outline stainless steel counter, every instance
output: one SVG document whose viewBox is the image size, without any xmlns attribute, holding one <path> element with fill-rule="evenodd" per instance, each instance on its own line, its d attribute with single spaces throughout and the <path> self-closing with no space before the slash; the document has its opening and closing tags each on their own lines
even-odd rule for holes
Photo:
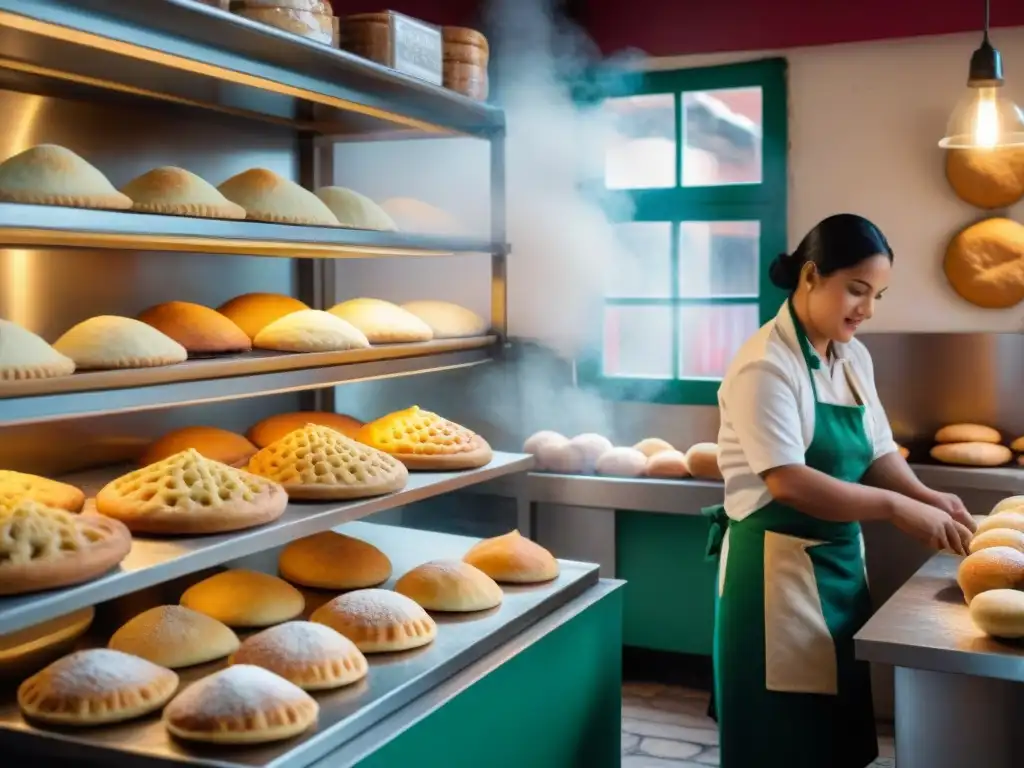
<svg viewBox="0 0 1024 768">
<path fill-rule="evenodd" d="M 116 570 L 98 579 L 74 587 L 34 594 L 0 598 L 0 631 L 8 633 L 78 609 L 130 593 L 185 575 L 241 558 L 341 524 L 528 468 L 533 462 L 531 455 L 496 453 L 491 463 L 482 469 L 447 473 L 411 473 L 406 488 L 394 494 L 344 503 L 292 503 L 277 521 L 254 529 L 218 535 L 180 538 L 158 538 L 134 537 L 131 552 Z M 81 488 L 90 496 L 106 483 L 123 472 L 124 468 L 85 473 L 63 479 Z"/>
<path fill-rule="evenodd" d="M 171 739 L 157 716 L 110 728 L 57 731 L 32 727 L 22 719 L 10 689 L 0 701 L 0 747 L 24 751 L 37 757 L 87 759 L 120 766 L 148 766 L 181 763 L 222 768 L 304 766 L 314 762 L 463 669 L 519 637 L 523 630 L 590 590 L 598 581 L 596 565 L 562 561 L 561 575 L 551 584 L 504 588 L 505 598 L 501 607 L 483 613 L 454 616 L 434 615 L 439 627 L 437 639 L 428 646 L 405 653 L 368 656 L 370 671 L 368 677 L 352 687 L 316 695 L 322 710 L 317 729 L 301 737 L 278 744 L 239 749 L 192 746 Z M 475 539 L 365 523 L 351 523 L 336 529 L 374 543 L 387 554 L 394 564 L 394 580 L 412 567 L 430 559 L 451 558 L 460 559 Z M 220 662 L 182 672 L 183 685 L 205 676 L 224 664 Z M 333 754 L 326 764 L 339 765 L 349 762 Z M 309 600 L 307 612 L 317 606 Z"/>
</svg>

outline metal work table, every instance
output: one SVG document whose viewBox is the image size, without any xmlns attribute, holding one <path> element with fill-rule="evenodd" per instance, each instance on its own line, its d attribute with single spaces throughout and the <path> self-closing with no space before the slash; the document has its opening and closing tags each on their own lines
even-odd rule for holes
<svg viewBox="0 0 1024 768">
<path fill-rule="evenodd" d="M 940 553 L 927 562 L 872 618 L 855 637 L 857 655 L 860 659 L 895 666 L 897 764 L 902 768 L 962 768 L 969 765 L 1002 768 L 1024 765 L 1024 735 L 1016 722 L 1024 705 L 1024 646 L 987 637 L 973 625 L 955 576 L 961 558 Z"/>
</svg>

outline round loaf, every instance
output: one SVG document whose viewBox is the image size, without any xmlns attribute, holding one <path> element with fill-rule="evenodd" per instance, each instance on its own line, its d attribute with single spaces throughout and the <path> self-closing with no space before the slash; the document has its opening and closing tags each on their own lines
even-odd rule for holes
<svg viewBox="0 0 1024 768">
<path fill-rule="evenodd" d="M 967 466 L 984 467 L 991 467 L 1000 466 L 1010 462 L 1013 458 L 1011 450 L 1004 446 L 986 442 L 967 442 L 963 443 L 949 443 L 937 445 L 932 448 L 930 454 L 935 460 L 943 463 Z"/>
<path fill-rule="evenodd" d="M 690 476 L 685 454 L 675 450 L 657 452 L 647 460 L 645 471 L 646 476 L 653 478 L 666 479 L 682 479 Z"/>
<path fill-rule="evenodd" d="M 1024 453 L 1024 437 L 1018 437 L 1010 444 L 1010 448 L 1015 452 L 1020 453 Z"/>
<path fill-rule="evenodd" d="M 955 443 L 986 443 L 999 444 L 1002 438 L 998 430 L 985 425 L 965 423 L 947 425 L 938 430 L 935 436 L 935 442 L 940 444 Z"/>
<path fill-rule="evenodd" d="M 686 463 L 693 477 L 698 478 L 719 480 L 723 478 L 718 462 L 718 446 L 714 443 L 699 443 L 692 446 L 686 453 Z"/>
<path fill-rule="evenodd" d="M 643 453 L 633 448 L 623 447 L 615 447 L 601 455 L 596 462 L 595 470 L 598 475 L 634 478 L 643 475 L 647 464 L 647 458 Z"/>
<path fill-rule="evenodd" d="M 108 644 L 109 648 L 140 657 L 170 669 L 175 669 L 197 665 L 228 656 L 238 648 L 240 642 L 234 632 L 218 620 L 180 605 L 161 605 L 146 611 L 129 620 L 114 633 Z"/>
<path fill-rule="evenodd" d="M 142 312 L 137 319 L 158 330 L 184 347 L 190 356 L 206 356 L 251 351 L 252 343 L 247 334 L 231 320 L 215 310 L 199 304 L 179 301 L 172 301 L 156 305 Z"/>
<path fill-rule="evenodd" d="M 235 467 L 244 467 L 253 454 L 257 452 L 257 447 L 244 437 L 224 429 L 206 426 L 191 426 L 171 431 L 151 443 L 142 455 L 138 462 L 140 466 L 149 466 L 188 449 L 193 449 L 208 459 Z"/>
<path fill-rule="evenodd" d="M 1007 528 L 997 528 L 987 530 L 974 536 L 970 544 L 970 554 L 991 547 L 1009 547 L 1024 553 L 1024 531 Z"/>
<path fill-rule="evenodd" d="M 185 591 L 180 600 L 182 605 L 216 619 L 231 627 L 266 627 L 293 619 L 301 614 L 304 608 L 304 599 L 301 593 L 282 579 L 257 571 L 236 569 L 221 572 L 194 585 Z"/>
<path fill-rule="evenodd" d="M 368 542 L 333 531 L 325 531 L 290 543 L 281 553 L 277 564 L 282 577 L 293 583 L 313 588 L 343 591 L 377 586 L 387 581 L 392 574 L 392 564 L 385 554 Z"/>
<path fill-rule="evenodd" d="M 960 199 L 978 208 L 987 209 L 1003 208 L 1012 205 L 1024 196 L 1024 153 L 1017 147 L 972 149 L 951 149 L 946 152 L 945 174 L 950 186 Z"/>
<path fill-rule="evenodd" d="M 649 458 L 659 453 L 674 450 L 674 447 L 666 441 L 655 437 L 648 437 L 633 446 L 634 449 L 639 451 Z"/>
<path fill-rule="evenodd" d="M 307 621 L 293 621 L 273 627 L 249 637 L 232 657 L 231 664 L 248 664 L 264 668 L 305 690 L 325 690 L 350 685 L 365 677 L 369 667 L 364 656 L 349 639 L 327 626 Z"/>
<path fill-rule="evenodd" d="M 992 514 L 980 520 L 976 533 L 979 534 L 989 531 L 1001 529 L 1009 529 L 1024 532 L 1024 511 L 1020 511 L 1011 509 Z"/>
<path fill-rule="evenodd" d="M 499 605 L 503 598 L 502 590 L 493 579 L 475 567 L 464 562 L 439 560 L 423 564 L 406 573 L 396 582 L 395 591 L 410 598 L 427 610 L 447 612 L 471 612 L 491 609 Z"/>
<path fill-rule="evenodd" d="M 392 652 L 408 650 L 429 644 L 436 637 L 437 627 L 434 621 L 419 604 L 404 595 L 384 589 L 365 589 L 351 592 L 336 598 L 317 609 L 311 616 L 312 621 L 327 625 L 347 637 L 364 653 Z"/>
<path fill-rule="evenodd" d="M 994 589 L 979 595 L 972 601 L 969 611 L 973 621 L 980 630 L 993 637 L 1005 639 L 1016 639 L 1024 637 L 1024 593 L 1015 589 Z"/>
<path fill-rule="evenodd" d="M 945 254 L 944 271 L 951 286 L 963 299 L 981 308 L 1002 309 L 1014 306 L 1024 298 L 1024 226 L 1012 220 L 1003 218 L 991 218 L 969 226 L 960 232 L 950 241 Z"/>
<path fill-rule="evenodd" d="M 606 437 L 593 433 L 584 433 L 573 437 L 568 444 L 582 453 L 583 459 L 583 465 L 582 472 L 589 474 L 594 472 L 599 458 L 605 453 L 613 448 L 612 444 Z"/>
<path fill-rule="evenodd" d="M 995 589 L 1016 589 L 1024 586 L 1024 553 L 1009 547 L 990 547 L 971 554 L 962 561 L 958 571 L 957 580 L 968 606 L 977 595 Z"/>
<path fill-rule="evenodd" d="M 559 433 L 553 431 L 543 430 L 532 434 L 524 443 L 523 448 L 523 452 L 529 454 L 536 455 L 543 445 L 554 442 L 564 444 L 568 444 L 568 439 Z"/>
<path fill-rule="evenodd" d="M 270 293 L 248 293 L 236 297 L 219 306 L 217 311 L 234 322 L 252 340 L 266 326 L 291 313 L 309 309 L 307 305 L 297 299 L 285 295 Z"/>
<path fill-rule="evenodd" d="M 517 529 L 507 534 L 482 541 L 472 547 L 463 558 L 463 561 L 475 567 L 498 583 L 520 584 L 539 583 L 554 580 L 559 574 L 559 564 L 549 551 L 531 540 L 520 535 Z"/>
<path fill-rule="evenodd" d="M 1005 511 L 1015 510 L 1024 507 L 1024 495 L 1016 495 L 1000 500 L 993 508 L 990 512 L 990 516 L 998 514 Z"/>
</svg>

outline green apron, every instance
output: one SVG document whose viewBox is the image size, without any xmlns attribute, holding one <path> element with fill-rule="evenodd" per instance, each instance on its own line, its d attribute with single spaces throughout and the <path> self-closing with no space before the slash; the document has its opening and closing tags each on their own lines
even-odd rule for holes
<svg viewBox="0 0 1024 768">
<path fill-rule="evenodd" d="M 721 768 L 864 768 L 878 756 L 868 663 L 855 661 L 853 636 L 870 616 L 871 609 L 865 571 L 860 524 L 831 522 L 811 517 L 777 502 L 771 502 L 741 521 L 730 521 L 721 505 L 704 511 L 712 520 L 707 555 L 718 558 L 726 541 L 725 571 L 716 585 L 713 706 L 720 724 Z M 821 403 L 812 373 L 822 362 L 813 352 L 790 303 L 789 309 L 807 368 L 815 401 L 815 425 L 812 441 L 805 454 L 806 465 L 844 482 L 859 482 L 873 461 L 873 447 L 864 427 L 864 407 Z"/>
</svg>

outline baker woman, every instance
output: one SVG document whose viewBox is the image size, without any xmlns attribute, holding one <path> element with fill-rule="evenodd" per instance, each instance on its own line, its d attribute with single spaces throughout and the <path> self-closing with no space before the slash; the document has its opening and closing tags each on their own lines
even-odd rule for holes
<svg viewBox="0 0 1024 768">
<path fill-rule="evenodd" d="M 810 231 L 793 254 L 777 257 L 770 267 L 771 281 L 791 293 L 776 317 L 761 328 L 738 352 L 720 388 L 719 462 L 725 479 L 725 506 L 706 511 L 713 520 L 708 554 L 719 556 L 714 654 L 715 698 L 723 768 L 863 768 L 878 756 L 868 665 L 855 660 L 853 638 L 870 614 L 860 521 L 885 520 L 935 548 L 966 554 L 975 524 L 958 498 L 924 487 L 900 455 L 875 389 L 871 356 L 853 336 L 887 290 L 894 254 L 879 228 L 860 216 L 842 214 L 828 217 Z"/>
</svg>

